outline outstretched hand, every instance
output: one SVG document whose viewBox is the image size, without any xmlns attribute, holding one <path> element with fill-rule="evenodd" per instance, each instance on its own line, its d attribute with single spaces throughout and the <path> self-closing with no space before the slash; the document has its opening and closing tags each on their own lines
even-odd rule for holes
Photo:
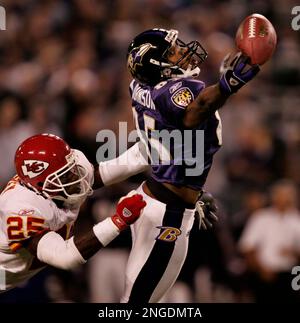
<svg viewBox="0 0 300 323">
<path fill-rule="evenodd" d="M 225 57 L 222 63 L 220 68 L 221 76 L 219 83 L 220 88 L 223 94 L 230 95 L 236 92 L 243 86 L 255 77 L 260 70 L 259 65 L 250 65 L 250 57 L 243 55 L 240 51 L 233 56 L 229 54 Z"/>
</svg>

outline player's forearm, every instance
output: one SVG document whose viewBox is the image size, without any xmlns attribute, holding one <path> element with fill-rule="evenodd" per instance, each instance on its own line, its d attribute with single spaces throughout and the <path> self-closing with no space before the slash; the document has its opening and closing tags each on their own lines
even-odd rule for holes
<svg viewBox="0 0 300 323">
<path fill-rule="evenodd" d="M 119 235 L 120 231 L 111 218 L 107 218 L 107 219 L 99 223 L 85 233 L 80 233 L 65 241 L 60 235 L 52 231 L 47 233 L 39 239 L 37 243 L 33 243 L 36 247 L 35 253 L 40 261 L 49 265 L 65 270 L 72 269 L 83 264 L 91 257 L 103 247 L 104 247 Z M 32 243 L 30 251 L 34 252 Z"/>
<path fill-rule="evenodd" d="M 142 195 L 137 194 L 133 191 L 128 194 L 128 196 L 119 200 L 117 205 L 115 214 L 101 222 L 97 224 L 86 233 L 79 233 L 74 237 L 65 241 L 60 235 L 53 231 L 45 232 L 39 236 L 33 237 L 27 246 L 27 248 L 32 254 L 36 255 L 41 262 L 63 269 L 71 269 L 79 265 L 83 264 L 100 249 L 108 244 L 119 235 L 120 232 L 124 230 L 138 219 L 142 210 L 146 206 L 146 202 L 143 199 Z"/>
<path fill-rule="evenodd" d="M 84 259 L 87 260 L 90 258 L 98 251 L 103 247 L 102 243 L 99 240 L 94 233 L 92 229 L 85 234 L 83 235 L 75 235 L 74 238 L 74 244 Z"/>
<path fill-rule="evenodd" d="M 211 115 L 217 110 L 223 106 L 229 96 L 224 94 L 220 90 L 219 83 L 208 87 L 204 89 L 192 103 L 186 108 L 185 115 L 183 121 L 185 128 L 193 128 L 203 122 Z"/>
<path fill-rule="evenodd" d="M 121 231 L 117 227 L 113 222 L 111 218 L 108 218 L 94 226 L 90 231 L 83 235 L 78 235 L 74 237 L 74 243 L 82 256 L 86 260 L 93 256 L 96 252 L 110 243 L 114 239 L 118 236 Z"/>
</svg>

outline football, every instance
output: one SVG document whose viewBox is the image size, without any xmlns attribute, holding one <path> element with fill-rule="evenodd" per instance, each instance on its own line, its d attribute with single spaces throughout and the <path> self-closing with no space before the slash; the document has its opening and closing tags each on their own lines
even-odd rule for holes
<svg viewBox="0 0 300 323">
<path fill-rule="evenodd" d="M 276 47 L 277 41 L 277 37 L 276 32 L 271 22 L 267 18 L 260 14 L 252 14 L 244 19 L 240 25 L 237 31 L 235 40 L 237 48 L 241 51 L 251 59 L 251 64 L 257 64 L 262 65 L 266 62 L 271 58 Z"/>
</svg>

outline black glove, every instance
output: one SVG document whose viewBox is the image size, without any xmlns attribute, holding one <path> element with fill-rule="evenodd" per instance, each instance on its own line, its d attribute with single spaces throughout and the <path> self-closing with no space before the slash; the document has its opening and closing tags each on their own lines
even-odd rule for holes
<svg viewBox="0 0 300 323">
<path fill-rule="evenodd" d="M 195 217 L 197 217 L 199 222 L 199 229 L 201 229 L 201 227 L 206 230 L 209 228 L 212 228 L 213 224 L 214 223 L 218 221 L 217 212 L 218 209 L 216 205 L 214 197 L 208 192 L 204 191 L 203 192 L 201 196 L 196 203 L 196 208 Z"/>
<path fill-rule="evenodd" d="M 260 70 L 259 65 L 250 65 L 250 58 L 246 56 L 239 52 L 232 59 L 229 54 L 225 57 L 220 69 L 221 75 L 222 73 L 219 83 L 220 88 L 222 92 L 227 95 L 230 95 L 236 92 L 243 86 L 255 77 Z"/>
</svg>

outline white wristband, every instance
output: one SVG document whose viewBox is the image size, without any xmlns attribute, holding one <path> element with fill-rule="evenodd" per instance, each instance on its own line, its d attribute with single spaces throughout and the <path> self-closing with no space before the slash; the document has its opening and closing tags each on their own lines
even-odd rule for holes
<svg viewBox="0 0 300 323">
<path fill-rule="evenodd" d="M 103 221 L 97 224 L 93 227 L 93 231 L 95 235 L 104 247 L 107 245 L 118 236 L 120 232 L 117 227 L 113 222 L 111 218 L 111 216 Z"/>
</svg>

